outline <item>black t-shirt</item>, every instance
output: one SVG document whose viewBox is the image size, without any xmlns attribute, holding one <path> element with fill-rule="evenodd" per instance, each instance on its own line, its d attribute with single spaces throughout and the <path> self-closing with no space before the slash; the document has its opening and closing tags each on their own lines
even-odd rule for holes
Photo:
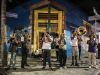
<svg viewBox="0 0 100 75">
<path fill-rule="evenodd" d="M 17 47 L 18 44 L 15 43 L 15 39 L 13 37 L 12 39 L 11 37 L 10 42 L 9 52 L 17 52 L 18 48 Z M 17 37 L 16 39 L 18 40 Z"/>
<path fill-rule="evenodd" d="M 22 48 L 27 48 L 28 50 L 28 41 L 22 44 Z M 24 40 L 24 41 L 28 38 L 24 35 L 23 34 Z"/>
</svg>

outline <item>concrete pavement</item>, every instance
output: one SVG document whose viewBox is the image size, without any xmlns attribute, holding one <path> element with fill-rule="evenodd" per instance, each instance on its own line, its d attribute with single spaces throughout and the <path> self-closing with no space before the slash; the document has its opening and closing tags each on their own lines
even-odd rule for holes
<svg viewBox="0 0 100 75">
<path fill-rule="evenodd" d="M 80 66 L 78 67 L 74 66 L 70 66 L 71 62 L 71 56 L 68 57 L 67 60 L 66 64 L 67 68 L 68 69 L 65 69 L 59 70 L 59 62 L 56 62 L 56 58 L 51 58 L 52 66 L 55 71 L 49 71 L 48 61 L 47 63 L 46 70 L 42 71 L 42 66 L 43 68 L 42 64 L 43 64 L 41 60 L 42 59 L 33 58 L 29 58 L 27 59 L 28 63 L 30 66 L 29 67 L 25 67 L 25 69 L 21 69 L 20 65 L 21 67 L 21 56 L 17 56 L 16 61 L 16 67 L 17 69 L 16 70 L 10 69 L 11 70 L 7 71 L 8 75 L 88 75 L 92 74 L 97 71 L 97 69 L 91 68 L 90 70 L 88 67 L 88 62 L 84 62 L 87 61 L 88 61 L 88 55 L 89 54 L 85 53 L 83 54 L 82 55 L 82 61 L 84 61 L 82 65 L 81 66 L 81 61 L 78 60 L 78 62 Z M 97 59 L 97 62 L 99 68 L 100 66 L 100 59 Z M 0 60 L 0 66 L 1 64 L 1 58 Z M 99 69 L 98 68 L 98 73 L 99 73 Z"/>
</svg>

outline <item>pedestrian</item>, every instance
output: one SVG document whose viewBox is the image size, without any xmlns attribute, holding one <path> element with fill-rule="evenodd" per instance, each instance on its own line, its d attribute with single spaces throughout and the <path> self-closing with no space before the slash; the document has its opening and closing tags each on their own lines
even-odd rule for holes
<svg viewBox="0 0 100 75">
<path fill-rule="evenodd" d="M 91 57 L 92 55 L 93 66 L 95 69 L 99 69 L 98 68 L 96 65 L 96 46 L 97 44 L 93 37 L 93 36 L 90 35 L 89 37 L 89 41 L 88 39 L 87 44 L 89 44 L 88 52 L 89 64 L 89 68 L 91 68 Z"/>
<path fill-rule="evenodd" d="M 79 60 L 81 60 L 81 49 L 82 43 L 81 42 L 83 41 L 80 35 L 78 33 L 78 39 L 79 37 L 78 41 L 78 45 L 79 53 Z"/>
<path fill-rule="evenodd" d="M 100 59 L 100 44 L 99 42 L 97 46 L 98 50 L 98 59 Z"/>
<path fill-rule="evenodd" d="M 55 51 L 56 49 L 56 53 L 57 61 L 59 61 L 59 43 L 58 42 L 60 39 L 58 35 L 59 34 L 56 34 L 56 38 L 54 40 L 55 45 L 56 43 Z"/>
<path fill-rule="evenodd" d="M 27 59 L 28 51 L 28 34 L 27 36 L 28 33 L 26 29 L 24 32 L 24 34 L 21 38 L 22 48 L 22 55 L 21 68 L 24 68 L 24 65 L 29 66 L 27 63 Z"/>
<path fill-rule="evenodd" d="M 75 66 L 79 66 L 79 64 L 77 62 L 78 50 L 78 38 L 77 33 L 73 31 L 72 34 L 71 41 L 72 39 L 72 62 L 71 66 L 73 66 L 74 64 L 74 57 L 75 55 Z"/>
<path fill-rule="evenodd" d="M 49 70 L 52 71 L 53 71 L 53 70 L 51 66 L 51 44 L 53 40 L 53 39 L 48 32 L 47 33 L 45 29 L 43 40 L 43 46 L 42 44 L 43 53 L 43 66 L 42 70 L 45 70 L 46 64 L 46 55 L 48 60 L 49 66 Z"/>
<path fill-rule="evenodd" d="M 42 41 L 41 42 L 43 46 L 43 39 L 44 33 L 42 33 L 42 40 L 41 38 Z M 43 61 L 43 48 L 42 50 L 42 63 Z"/>
<path fill-rule="evenodd" d="M 11 37 L 13 38 L 8 37 L 8 43 L 10 43 L 10 45 L 8 53 L 8 59 L 7 66 L 6 70 L 10 70 L 11 62 L 12 56 L 13 58 L 13 70 L 16 70 L 16 65 L 15 67 L 16 61 L 16 54 L 18 51 L 17 44 L 18 46 L 18 38 L 15 36 Z M 15 33 L 14 33 L 15 35 L 17 34 Z"/>
<path fill-rule="evenodd" d="M 61 71 L 63 66 L 66 70 L 67 67 L 66 66 L 66 59 L 67 55 L 66 52 L 67 54 L 66 49 L 66 43 L 65 34 L 63 34 L 60 36 L 59 45 L 59 53 L 60 65 L 60 69 Z M 62 61 L 63 59 L 63 63 L 62 65 Z"/>
</svg>

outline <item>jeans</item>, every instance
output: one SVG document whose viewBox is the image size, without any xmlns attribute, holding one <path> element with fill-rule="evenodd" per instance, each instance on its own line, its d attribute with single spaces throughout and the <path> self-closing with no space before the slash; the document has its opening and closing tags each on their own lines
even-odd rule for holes
<svg viewBox="0 0 100 75">
<path fill-rule="evenodd" d="M 65 66 L 66 65 L 66 61 L 67 55 L 66 54 L 66 50 L 59 49 L 59 55 L 60 63 L 60 67 Z M 63 66 L 62 63 L 62 59 L 63 61 Z"/>
<path fill-rule="evenodd" d="M 93 65 L 94 66 L 96 66 L 96 53 L 88 52 L 89 64 L 91 67 L 91 57 L 92 55 Z"/>
<path fill-rule="evenodd" d="M 43 60 L 44 58 L 43 65 L 45 68 L 46 64 L 46 57 L 47 57 L 49 65 L 50 68 L 51 66 L 51 50 L 43 49 Z"/>
<path fill-rule="evenodd" d="M 15 63 L 16 65 L 16 53 L 14 52 L 8 52 L 8 59 L 7 68 L 10 68 L 11 64 L 11 60 L 13 56 L 13 68 L 16 68 Z"/>
<path fill-rule="evenodd" d="M 55 49 L 56 50 L 56 54 L 57 60 L 58 62 L 59 56 L 59 46 L 57 45 Z"/>
<path fill-rule="evenodd" d="M 79 50 L 79 60 L 81 57 L 81 46 L 78 46 Z"/>
<path fill-rule="evenodd" d="M 21 65 L 24 66 L 24 64 L 27 64 L 27 60 L 28 50 L 27 48 L 22 48 L 22 60 Z"/>
<path fill-rule="evenodd" d="M 59 59 L 59 51 L 56 51 L 57 62 Z"/>
</svg>

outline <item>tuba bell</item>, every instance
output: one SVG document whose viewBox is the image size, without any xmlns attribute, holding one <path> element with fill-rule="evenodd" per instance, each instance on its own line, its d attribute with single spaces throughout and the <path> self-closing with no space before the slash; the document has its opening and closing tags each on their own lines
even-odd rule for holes
<svg viewBox="0 0 100 75">
<path fill-rule="evenodd" d="M 75 32 L 81 36 L 82 37 L 84 35 L 86 35 L 87 31 L 85 27 L 81 26 L 81 27 L 75 29 Z M 80 42 L 82 41 L 78 41 L 78 45 Z"/>
<path fill-rule="evenodd" d="M 86 34 L 87 32 L 86 28 L 82 26 L 80 27 L 75 29 L 75 32 L 79 34 L 81 36 Z"/>
</svg>

